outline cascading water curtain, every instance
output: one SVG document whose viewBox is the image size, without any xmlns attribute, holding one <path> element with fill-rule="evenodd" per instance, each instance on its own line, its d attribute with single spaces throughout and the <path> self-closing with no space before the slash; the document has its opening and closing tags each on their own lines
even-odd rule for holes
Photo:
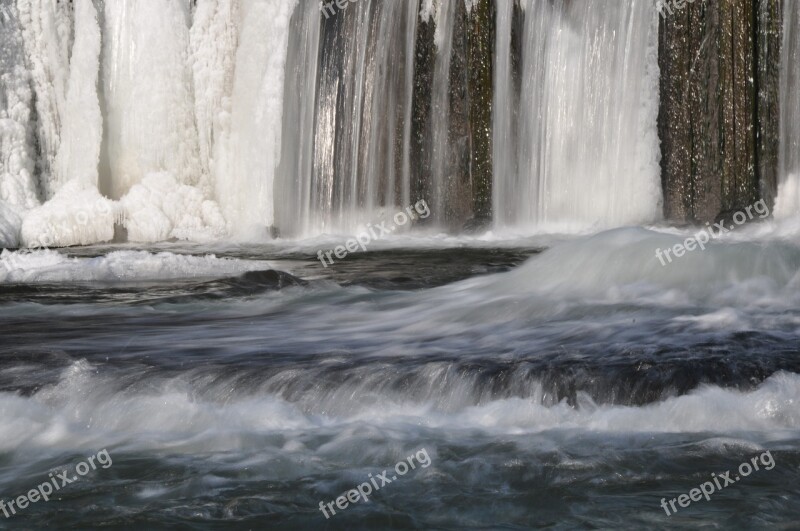
<svg viewBox="0 0 800 531">
<path fill-rule="evenodd" d="M 373 0 L 362 0 L 343 9 L 321 10 L 314 2 L 302 4 L 293 17 L 284 95 L 283 138 L 281 159 L 276 179 L 276 222 L 282 235 L 300 236 L 354 230 L 357 225 L 373 221 L 387 210 L 408 202 L 410 195 L 410 147 L 415 35 L 419 1 L 388 2 Z"/>
<path fill-rule="evenodd" d="M 779 189 L 774 213 L 776 217 L 787 217 L 800 213 L 800 3 L 796 0 L 784 0 L 784 25 L 780 87 L 780 107 L 781 111 L 779 169 Z"/>
<path fill-rule="evenodd" d="M 661 194 L 657 129 L 658 97 L 657 39 L 658 19 L 653 0 L 584 0 L 577 2 L 562 0 L 522 0 L 518 10 L 509 1 L 498 5 L 494 113 L 494 204 L 496 224 L 500 227 L 524 227 L 539 230 L 575 231 L 651 221 L 660 215 Z M 523 17 L 516 51 L 509 33 L 520 27 L 513 17 Z M 519 54 L 519 73 L 512 68 L 514 54 Z"/>
</svg>

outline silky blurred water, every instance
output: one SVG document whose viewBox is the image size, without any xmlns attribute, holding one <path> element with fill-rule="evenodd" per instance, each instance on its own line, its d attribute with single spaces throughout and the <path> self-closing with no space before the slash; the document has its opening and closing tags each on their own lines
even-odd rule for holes
<svg viewBox="0 0 800 531">
<path fill-rule="evenodd" d="M 798 467 L 800 463 L 799 246 L 788 238 L 729 240 L 662 268 L 653 251 L 679 240 L 680 235 L 637 228 L 561 240 L 394 242 L 325 268 L 315 259 L 318 242 L 206 247 L 165 243 L 144 251 L 118 245 L 2 255 L 4 280 L 0 288 L 0 493 L 8 501 L 105 447 L 114 464 L 79 479 L 48 502 L 39 502 L 0 522 L 7 528 L 218 529 L 311 529 L 748 528 L 791 528 L 798 519 Z M 661 498 L 672 499 L 769 449 L 776 464 L 668 517 L 660 505 Z M 413 470 L 327 520 L 318 503 L 331 501 L 422 448 L 430 455 L 431 466 Z"/>
</svg>

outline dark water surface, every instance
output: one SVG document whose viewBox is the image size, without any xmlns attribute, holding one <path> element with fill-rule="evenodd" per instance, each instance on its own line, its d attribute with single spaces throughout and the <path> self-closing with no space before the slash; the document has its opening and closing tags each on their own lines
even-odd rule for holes
<svg viewBox="0 0 800 531">
<path fill-rule="evenodd" d="M 800 518 L 800 284 L 800 252 L 794 243 L 728 243 L 665 269 L 653 261 L 653 248 L 671 237 L 639 229 L 625 229 L 542 248 L 481 246 L 381 250 L 352 256 L 324 269 L 312 250 L 280 245 L 221 249 L 168 245 L 142 252 L 123 247 L 98 247 L 63 250 L 75 260 L 30 254 L 0 286 L 0 491 L 7 502 L 106 448 L 114 464 L 91 471 L 52 496 L 0 521 L 7 528 L 216 529 L 302 529 L 757 528 L 791 529 Z M 769 450 L 774 463 L 668 517 L 660 505 Z M 385 471 L 391 482 L 341 511 L 335 499 Z M 412 455 L 427 457 L 426 464 L 399 475 L 394 466 Z M 326 520 L 319 503 L 333 502 L 337 514 Z"/>
</svg>

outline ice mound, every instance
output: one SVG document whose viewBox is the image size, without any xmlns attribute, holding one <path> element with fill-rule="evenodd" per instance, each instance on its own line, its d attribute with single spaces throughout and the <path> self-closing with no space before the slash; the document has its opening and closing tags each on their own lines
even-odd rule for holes
<svg viewBox="0 0 800 531">
<path fill-rule="evenodd" d="M 227 234 L 227 225 L 216 203 L 206 199 L 201 191 L 192 186 L 179 184 L 170 173 L 155 173 L 147 175 L 142 182 L 134 186 L 118 203 L 102 196 L 92 184 L 77 180 L 66 183 L 50 201 L 29 211 L 21 223 L 21 245 L 30 248 L 66 247 L 112 241 L 115 223 L 122 223 L 128 231 L 128 240 L 134 242 L 155 242 L 176 239 L 206 242 L 218 240 Z M 0 212 L 0 242 L 6 247 L 16 247 L 14 223 L 19 224 L 14 215 L 2 213 L 5 209 Z"/>
<path fill-rule="evenodd" d="M 215 202 L 205 199 L 203 195 L 197 188 L 179 183 L 168 173 L 154 173 L 146 176 L 141 183 L 134 185 L 120 203 L 123 215 L 123 223 L 128 232 L 128 240 L 134 242 L 154 242 L 167 240 L 172 238 L 202 242 L 218 240 L 226 234 L 227 226 L 218 206 Z"/>
<path fill-rule="evenodd" d="M 262 261 L 248 261 L 218 258 L 213 255 L 199 256 L 181 255 L 165 252 L 155 254 L 144 251 L 118 251 L 96 258 L 71 258 L 53 250 L 25 251 L 12 252 L 5 250 L 0 255 L 0 283 L 102 282 L 148 281 L 193 278 L 215 278 L 236 275 L 250 271 L 271 269 L 270 264 Z"/>
<path fill-rule="evenodd" d="M 22 222 L 21 237 L 22 245 L 29 248 L 52 247 L 64 247 L 78 245 L 85 245 L 113 240 L 114 234 L 114 224 L 118 217 L 117 205 L 113 201 L 102 196 L 92 184 L 79 181 L 70 181 L 63 186 L 50 201 L 29 211 Z"/>
</svg>

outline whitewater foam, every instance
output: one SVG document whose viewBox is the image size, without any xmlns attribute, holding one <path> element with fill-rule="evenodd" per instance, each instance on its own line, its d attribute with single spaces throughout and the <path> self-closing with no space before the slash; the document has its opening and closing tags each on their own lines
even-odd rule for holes
<svg viewBox="0 0 800 531">
<path fill-rule="evenodd" d="M 676 236 L 639 228 L 624 228 L 572 240 L 551 248 L 501 279 L 497 286 L 509 290 L 528 289 L 532 292 L 568 296 L 572 294 L 593 295 L 611 295 L 610 289 L 628 286 L 639 286 L 644 289 L 683 291 L 693 299 L 725 297 L 729 289 L 745 288 L 762 281 L 767 292 L 778 293 L 788 290 L 796 294 L 800 285 L 800 246 L 780 240 L 763 242 L 745 241 L 708 244 L 707 250 L 688 254 L 664 267 L 655 255 L 655 249 L 671 247 L 684 240 Z M 737 302 L 753 302 L 752 297 L 743 298 Z"/>
<path fill-rule="evenodd" d="M 44 448 L 83 447 L 121 445 L 129 449 L 143 449 L 187 453 L 238 450 L 262 444 L 262 436 L 283 434 L 291 439 L 306 431 L 335 432 L 341 441 L 357 439 L 377 429 L 387 433 L 400 429 L 414 432 L 481 433 L 494 436 L 556 432 L 632 434 L 639 433 L 692 433 L 730 435 L 758 432 L 766 440 L 800 429 L 800 414 L 794 406 L 800 398 L 800 375 L 778 372 L 749 393 L 705 385 L 688 394 L 641 407 L 597 405 L 585 397 L 574 407 L 563 402 L 548 408 L 533 399 L 509 398 L 447 412 L 430 403 L 396 403 L 375 395 L 366 401 L 347 393 L 336 398 L 350 404 L 351 408 L 337 407 L 339 414 L 327 414 L 321 403 L 311 412 L 276 396 L 239 388 L 233 395 L 223 382 L 200 391 L 187 378 L 159 378 L 137 383 L 133 375 L 101 376 L 91 364 L 81 360 L 65 368 L 59 381 L 28 397 L 0 392 L 3 432 L 10 435 L 0 442 L 0 451 L 33 451 Z"/>
<path fill-rule="evenodd" d="M 193 256 L 181 255 L 165 252 L 155 254 L 144 251 L 116 251 L 104 256 L 95 258 L 70 258 L 54 250 L 44 250 L 29 252 L 4 250 L 0 256 L 0 283 L 104 282 L 147 281 L 194 278 L 209 278 L 229 276 L 251 271 L 271 269 L 270 263 L 262 261 L 247 261 L 219 258 L 212 255 L 202 256 Z"/>
</svg>

